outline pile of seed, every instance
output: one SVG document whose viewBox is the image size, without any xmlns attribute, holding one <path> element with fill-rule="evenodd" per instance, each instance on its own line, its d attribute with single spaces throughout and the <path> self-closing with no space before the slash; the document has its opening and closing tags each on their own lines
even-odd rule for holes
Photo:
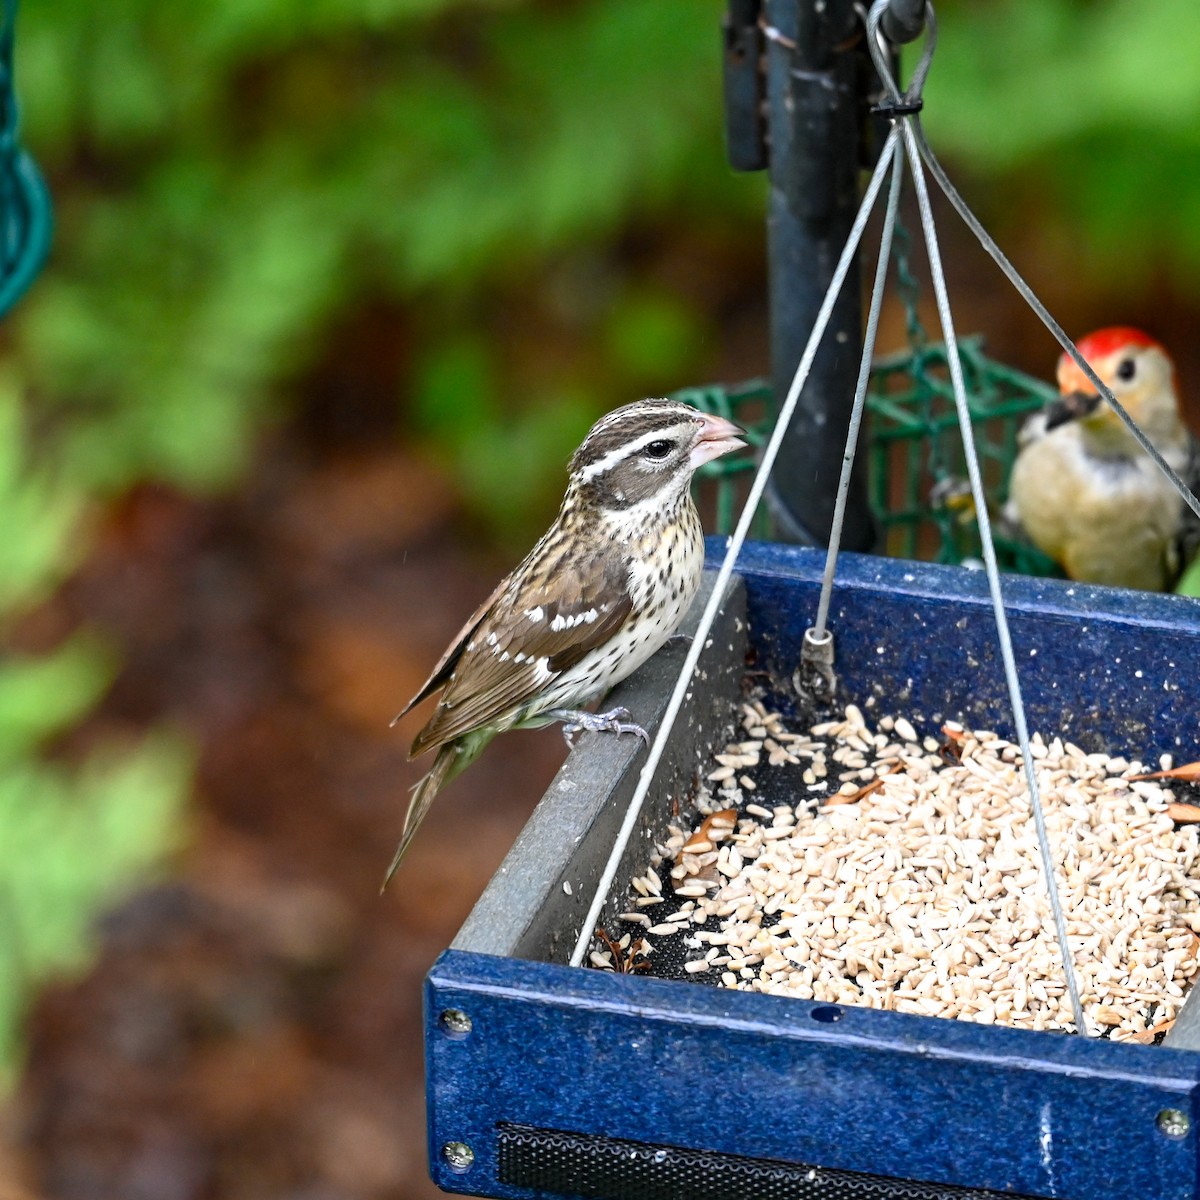
<svg viewBox="0 0 1200 1200">
<path fill-rule="evenodd" d="M 816 725 L 805 736 L 787 732 L 779 715 L 756 703 L 743 708 L 745 740 L 726 746 L 695 804 L 703 818 L 694 831 L 673 826 L 652 867 L 633 881 L 633 903 L 622 919 L 635 929 L 592 957 L 598 967 L 653 970 L 656 958 L 681 951 L 684 973 L 731 988 L 1036 1029 L 1074 1028 L 1018 748 L 994 734 L 946 723 L 940 739 L 922 738 L 905 718 L 883 718 L 874 732 L 853 704 L 842 720 Z M 1199 844 L 1195 825 L 1178 826 L 1167 811 L 1175 796 L 1161 781 L 1136 779 L 1144 765 L 1034 736 L 1033 749 L 1075 965 L 1089 1022 L 1119 1038 L 1151 1039 L 1169 1025 L 1198 966 L 1200 916 Z M 793 773 L 788 803 L 762 804 L 763 766 Z"/>
</svg>

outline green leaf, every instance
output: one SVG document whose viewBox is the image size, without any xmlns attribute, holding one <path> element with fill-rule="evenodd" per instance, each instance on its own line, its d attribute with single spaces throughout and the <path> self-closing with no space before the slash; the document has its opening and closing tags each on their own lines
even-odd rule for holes
<svg viewBox="0 0 1200 1200">
<path fill-rule="evenodd" d="M 0 859 L 0 1083 L 9 1081 L 19 1061 L 21 1019 L 36 987 L 55 976 L 84 967 L 92 951 L 91 927 L 98 911 L 140 880 L 182 837 L 182 807 L 192 769 L 191 755 L 177 739 L 159 735 L 131 748 L 98 750 L 73 776 L 57 768 L 30 763 L 10 765 L 0 775 L 0 830 L 5 850 Z"/>
<path fill-rule="evenodd" d="M 1198 554 L 1183 573 L 1175 589 L 1178 594 L 1196 597 L 1200 597 L 1200 554 Z"/>
<path fill-rule="evenodd" d="M 112 651 L 94 635 L 81 632 L 49 654 L 39 657 L 0 657 L 0 764 L 32 752 L 46 739 L 66 729 L 84 716 L 99 699 L 111 682 L 116 665 Z"/>
<path fill-rule="evenodd" d="M 5 533 L 0 539 L 0 615 L 32 605 L 62 578 L 76 559 L 72 538 L 80 523 L 82 499 L 76 486 L 66 486 L 53 471 L 30 462 L 21 389 L 12 370 L 0 369 L 0 517 Z"/>
<path fill-rule="evenodd" d="M 467 334 L 430 347 L 417 370 L 413 385 L 413 422 L 419 431 L 445 444 L 452 444 L 469 435 L 470 431 L 493 425 L 498 419 L 496 368 L 487 342 L 475 334 Z"/>
</svg>

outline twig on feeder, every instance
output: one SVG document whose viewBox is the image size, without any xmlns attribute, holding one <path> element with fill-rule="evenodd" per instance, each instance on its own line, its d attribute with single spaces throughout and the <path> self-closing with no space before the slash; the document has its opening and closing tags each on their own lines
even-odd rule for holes
<svg viewBox="0 0 1200 1200">
<path fill-rule="evenodd" d="M 716 811 L 706 816 L 697 829 L 684 844 L 676 857 L 677 862 L 681 855 L 699 853 L 712 849 L 717 841 L 721 840 L 734 828 L 737 818 L 737 810 L 733 808 Z"/>
<path fill-rule="evenodd" d="M 952 728 L 948 725 L 942 727 L 941 732 L 945 740 L 939 744 L 937 752 L 943 761 L 950 765 L 958 765 L 961 761 L 960 747 L 964 744 L 966 739 L 964 731 Z"/>
<path fill-rule="evenodd" d="M 1120 1040 L 1127 1041 L 1132 1041 L 1144 1044 L 1151 1044 L 1159 1034 L 1165 1034 L 1175 1025 L 1175 1018 L 1161 1022 L 1145 1030 L 1128 1034 Z"/>
<path fill-rule="evenodd" d="M 1149 781 L 1163 779 L 1174 779 L 1186 782 L 1200 782 L 1200 762 L 1195 762 L 1164 770 L 1129 777 L 1135 781 Z"/>
<path fill-rule="evenodd" d="M 635 974 L 650 970 L 651 964 L 642 948 L 645 943 L 643 938 L 635 945 L 630 945 L 631 935 L 627 934 L 619 939 L 615 939 L 603 929 L 597 929 L 595 937 L 601 942 L 612 957 L 613 969 L 618 973 Z"/>
<path fill-rule="evenodd" d="M 823 803 L 823 807 L 831 807 L 844 804 L 852 804 L 857 802 L 881 788 L 890 775 L 901 773 L 902 768 L 887 772 L 881 772 L 878 776 L 849 795 L 844 795 L 839 792 L 827 798 Z"/>
</svg>

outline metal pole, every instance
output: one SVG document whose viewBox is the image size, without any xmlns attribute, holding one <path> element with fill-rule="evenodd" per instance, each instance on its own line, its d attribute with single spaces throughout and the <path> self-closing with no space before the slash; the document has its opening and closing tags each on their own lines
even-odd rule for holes
<svg viewBox="0 0 1200 1200">
<path fill-rule="evenodd" d="M 771 371 L 776 407 L 786 393 L 857 210 L 862 128 L 861 26 L 851 0 L 765 0 L 769 164 L 768 242 L 771 319 Z M 841 292 L 767 493 L 782 536 L 811 544 L 827 545 L 861 353 L 861 287 L 857 261 Z M 860 456 L 852 475 L 842 542 L 847 549 L 869 550 L 876 540 L 866 497 L 865 464 Z"/>
<path fill-rule="evenodd" d="M 887 123 L 868 117 L 870 98 L 880 85 L 865 46 L 853 0 L 730 0 L 724 25 L 726 137 L 731 164 L 738 170 L 769 170 L 768 234 L 772 380 L 776 412 L 781 407 L 858 207 L 858 169 L 872 166 Z M 820 546 L 829 543 L 843 451 L 850 422 L 861 348 L 861 286 L 857 260 L 836 302 L 828 334 L 821 346 L 766 494 L 781 537 Z M 870 550 L 877 539 L 867 500 L 864 452 L 856 454 L 847 497 L 842 543 L 847 549 Z M 916 38 L 923 25 L 925 0 L 893 0 L 885 19 L 887 35 L 896 43 Z"/>
</svg>

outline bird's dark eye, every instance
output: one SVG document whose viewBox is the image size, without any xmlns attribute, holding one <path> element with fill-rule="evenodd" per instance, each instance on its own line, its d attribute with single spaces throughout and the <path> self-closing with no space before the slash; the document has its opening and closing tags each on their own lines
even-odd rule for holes
<svg viewBox="0 0 1200 1200">
<path fill-rule="evenodd" d="M 1119 363 L 1116 372 L 1117 378 L 1123 381 L 1130 381 L 1135 377 L 1136 371 L 1136 363 L 1134 359 L 1130 358 L 1126 358 Z"/>
<path fill-rule="evenodd" d="M 668 439 L 658 439 L 646 445 L 643 452 L 648 458 L 659 461 L 666 458 L 675 447 L 675 443 Z"/>
</svg>

